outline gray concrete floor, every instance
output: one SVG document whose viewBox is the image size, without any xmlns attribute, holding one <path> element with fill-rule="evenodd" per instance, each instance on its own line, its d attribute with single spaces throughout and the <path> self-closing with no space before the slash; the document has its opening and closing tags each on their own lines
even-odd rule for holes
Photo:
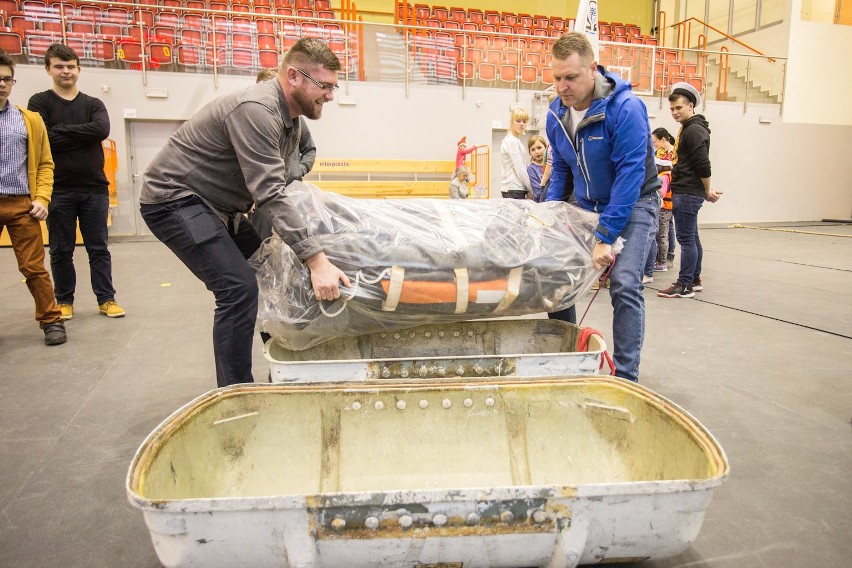
<svg viewBox="0 0 852 568">
<path fill-rule="evenodd" d="M 646 291 L 647 329 L 640 381 L 687 409 L 715 434 L 731 462 L 731 478 L 716 491 L 697 542 L 678 558 L 641 564 L 654 567 L 847 566 L 852 555 L 852 243 L 852 225 L 815 225 L 795 230 L 834 233 L 842 237 L 737 229 L 703 229 L 705 290 L 692 300 L 658 299 L 651 288 Z M 0 402 L 0 567 L 159 567 L 141 512 L 128 505 L 124 480 L 132 455 L 145 436 L 177 407 L 215 386 L 211 344 L 213 297 L 159 242 L 116 242 L 111 245 L 118 299 L 130 315 L 116 321 L 100 316 L 90 290 L 85 250 L 77 247 L 78 287 L 75 318 L 68 323 L 69 343 L 47 348 L 33 317 L 33 303 L 17 270 L 12 249 L 0 249 Z M 609 335 L 611 312 L 606 295 L 598 297 L 585 323 Z M 259 345 L 255 345 L 255 378 L 264 380 L 267 372 Z M 652 289 L 667 285 L 674 277 L 659 273 Z"/>
</svg>

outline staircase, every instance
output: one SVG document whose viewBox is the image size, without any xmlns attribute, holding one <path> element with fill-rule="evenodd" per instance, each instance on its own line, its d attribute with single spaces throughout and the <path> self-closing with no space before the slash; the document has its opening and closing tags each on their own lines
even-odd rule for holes
<svg viewBox="0 0 852 568">
<path fill-rule="evenodd" d="M 747 102 L 751 103 L 768 104 L 781 104 L 781 95 L 774 95 L 753 80 L 746 82 L 745 73 L 729 67 L 727 86 L 727 102 L 746 102 L 746 90 L 748 90 Z M 706 92 L 711 94 L 710 99 L 717 99 L 717 89 L 719 82 L 719 62 L 712 57 L 708 59 L 707 74 L 705 84 Z"/>
</svg>

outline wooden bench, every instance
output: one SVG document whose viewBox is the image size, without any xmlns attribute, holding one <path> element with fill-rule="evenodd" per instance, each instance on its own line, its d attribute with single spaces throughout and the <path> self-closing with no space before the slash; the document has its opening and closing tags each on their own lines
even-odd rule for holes
<svg viewBox="0 0 852 568">
<path fill-rule="evenodd" d="M 323 190 L 357 198 L 394 198 L 424 197 L 448 199 L 449 195 L 448 189 L 455 167 L 455 161 L 425 160 L 387 160 L 324 158 L 316 161 L 311 172 L 305 177 L 305 181 L 315 185 Z"/>
<path fill-rule="evenodd" d="M 402 160 L 336 159 L 318 159 L 309 175 L 305 177 L 305 181 L 312 183 L 324 190 L 352 197 L 365 198 L 394 198 L 417 197 L 448 198 L 448 189 L 454 169 L 454 161 Z"/>
</svg>

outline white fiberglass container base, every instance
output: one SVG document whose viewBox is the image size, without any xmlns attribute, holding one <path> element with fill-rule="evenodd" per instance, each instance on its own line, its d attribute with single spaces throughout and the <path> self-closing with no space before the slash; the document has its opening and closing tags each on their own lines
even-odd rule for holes
<svg viewBox="0 0 852 568">
<path fill-rule="evenodd" d="M 165 567 L 425 567 L 566 567 L 586 563 L 662 558 L 679 554 L 696 538 L 713 491 L 728 475 L 727 457 L 709 432 L 686 412 L 649 390 L 620 379 L 583 377 L 392 384 L 246 385 L 215 390 L 187 404 L 162 423 L 143 443 L 130 466 L 126 485 L 130 502 L 142 510 L 158 555 Z"/>
<path fill-rule="evenodd" d="M 590 335 L 586 351 L 578 351 L 578 343 L 581 327 L 555 319 L 512 319 L 460 322 L 425 325 L 403 330 L 378 332 L 361 336 L 336 338 L 303 351 L 288 350 L 272 340 L 265 344 L 264 354 L 270 365 L 270 382 L 309 382 L 378 381 L 389 379 L 425 380 L 450 377 L 511 377 L 589 375 L 598 373 L 607 347 L 599 335 Z"/>
</svg>

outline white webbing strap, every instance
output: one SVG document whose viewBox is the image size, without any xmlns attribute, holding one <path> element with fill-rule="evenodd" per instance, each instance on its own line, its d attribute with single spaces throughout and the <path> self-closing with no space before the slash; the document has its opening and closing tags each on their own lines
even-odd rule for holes
<svg viewBox="0 0 852 568">
<path fill-rule="evenodd" d="M 506 293 L 501 301 L 495 309 L 493 313 L 498 314 L 506 310 L 518 297 L 522 278 L 522 267 L 516 267 L 510 271 L 508 279 Z"/>
<path fill-rule="evenodd" d="M 469 299 L 469 276 L 467 268 L 457 268 L 454 270 L 457 295 L 455 313 L 464 313 L 467 311 Z"/>
<path fill-rule="evenodd" d="M 390 270 L 390 281 L 386 299 L 382 302 L 382 310 L 390 312 L 395 311 L 400 300 L 404 279 L 405 271 L 404 267 L 394 266 Z"/>
</svg>

